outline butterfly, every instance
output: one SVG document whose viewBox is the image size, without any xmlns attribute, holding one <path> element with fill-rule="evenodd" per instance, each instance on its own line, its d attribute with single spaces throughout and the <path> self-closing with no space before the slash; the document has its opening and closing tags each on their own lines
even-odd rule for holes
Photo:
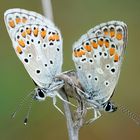
<svg viewBox="0 0 140 140">
<path fill-rule="evenodd" d="M 124 54 L 125 52 L 127 41 L 127 26 L 124 22 L 118 21 L 109 21 L 109 22 L 98 25 L 91 29 L 79 39 L 75 44 L 74 42 L 72 56 L 76 68 L 76 72 L 79 80 L 82 87 L 82 90 L 77 89 L 79 95 L 83 96 L 83 97 L 87 103 L 94 111 L 94 117 L 89 121 L 92 122 L 99 118 L 101 115 L 100 111 L 102 111 L 113 112 L 117 110 L 117 106 L 114 105 L 111 101 L 111 96 L 112 98 L 117 83 L 119 78 L 122 63 Z"/>
<path fill-rule="evenodd" d="M 62 48 L 63 40 L 60 31 L 54 24 L 54 23 L 47 19 L 41 15 L 35 12 L 16 8 L 18 9 L 11 9 L 7 10 L 4 14 L 4 19 L 6 26 L 8 32 L 12 42 L 13 47 L 18 57 L 24 66 L 30 76 L 33 80 L 37 87 L 34 90 L 34 96 L 33 94 L 34 99 L 41 101 L 45 100 L 46 97 L 52 97 L 54 106 L 62 113 L 62 112 L 56 105 L 56 96 L 63 100 L 63 98 L 56 91 L 64 85 L 64 82 L 56 79 L 55 76 L 61 72 L 63 61 L 63 52 Z"/>
</svg>

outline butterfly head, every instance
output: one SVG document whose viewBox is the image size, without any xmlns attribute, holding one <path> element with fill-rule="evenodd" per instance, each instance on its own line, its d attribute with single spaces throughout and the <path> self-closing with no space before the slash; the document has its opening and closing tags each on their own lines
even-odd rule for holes
<svg viewBox="0 0 140 140">
<path fill-rule="evenodd" d="M 104 105 L 103 103 L 103 107 L 104 111 L 109 112 L 115 112 L 117 110 L 117 106 L 114 106 L 116 105 L 111 102 L 110 101 L 106 102 Z"/>
<path fill-rule="evenodd" d="M 35 92 L 34 99 L 38 100 L 39 101 L 44 101 L 46 97 L 45 90 L 41 88 L 37 87 L 36 89 L 35 87 Z"/>
</svg>

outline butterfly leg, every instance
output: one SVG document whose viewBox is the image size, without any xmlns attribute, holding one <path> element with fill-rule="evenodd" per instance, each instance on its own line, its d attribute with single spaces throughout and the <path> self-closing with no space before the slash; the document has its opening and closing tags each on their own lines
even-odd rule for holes
<svg viewBox="0 0 140 140">
<path fill-rule="evenodd" d="M 87 120 L 86 124 L 90 124 L 94 122 L 96 120 L 101 116 L 101 114 L 98 110 L 94 109 L 94 117 L 88 121 Z"/>
<path fill-rule="evenodd" d="M 55 94 L 57 95 L 58 98 L 59 96 L 59 100 L 60 98 L 63 102 L 68 103 L 68 104 L 73 106 L 76 107 L 75 105 L 68 101 L 64 99 L 63 98 L 59 93 Z"/>
<path fill-rule="evenodd" d="M 56 100 L 57 102 L 56 97 L 55 95 L 53 98 L 53 104 L 56 109 L 62 114 L 64 115 L 64 114 L 61 110 L 56 104 Z"/>
</svg>

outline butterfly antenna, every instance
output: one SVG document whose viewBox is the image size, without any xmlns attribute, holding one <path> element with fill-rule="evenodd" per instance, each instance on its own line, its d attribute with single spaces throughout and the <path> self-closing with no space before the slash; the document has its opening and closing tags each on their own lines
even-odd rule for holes
<svg viewBox="0 0 140 140">
<path fill-rule="evenodd" d="M 11 118 L 15 118 L 15 117 L 18 111 L 19 112 L 20 111 L 23 105 L 28 98 L 32 95 L 33 95 L 34 91 L 33 91 L 24 97 L 23 98 L 15 111 L 12 113 Z"/>
<path fill-rule="evenodd" d="M 32 108 L 33 100 L 35 98 L 31 98 L 28 110 L 27 114 L 24 120 L 24 125 L 26 125 L 28 121 L 29 116 Z"/>
<path fill-rule="evenodd" d="M 125 114 L 131 119 L 139 126 L 140 126 L 140 118 L 137 114 L 132 112 L 125 107 L 121 105 L 119 105 L 118 108 L 121 112 Z"/>
</svg>

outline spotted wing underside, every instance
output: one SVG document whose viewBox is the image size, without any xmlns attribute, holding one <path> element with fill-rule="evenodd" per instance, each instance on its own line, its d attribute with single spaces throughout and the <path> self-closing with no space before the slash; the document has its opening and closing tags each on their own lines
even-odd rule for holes
<svg viewBox="0 0 140 140">
<path fill-rule="evenodd" d="M 73 55 L 72 53 L 73 58 L 77 71 L 78 77 L 83 88 L 88 95 L 92 98 L 97 101 L 106 102 L 111 96 L 117 83 L 119 77 L 123 56 L 125 49 L 127 41 L 127 27 L 125 23 L 118 21 L 109 21 L 111 22 L 103 23 L 91 29 L 76 42 L 73 46 Z"/>
<path fill-rule="evenodd" d="M 11 9 L 6 11 L 4 15 L 5 23 L 15 51 L 17 55 L 25 67 L 28 73 L 38 86 L 43 87 L 48 87 L 51 83 L 52 82 L 55 75 L 61 72 L 62 62 L 63 61 L 62 54 L 62 39 L 61 34 L 59 30 L 52 22 L 41 15 L 35 12 L 29 11 L 22 9 Z"/>
</svg>

